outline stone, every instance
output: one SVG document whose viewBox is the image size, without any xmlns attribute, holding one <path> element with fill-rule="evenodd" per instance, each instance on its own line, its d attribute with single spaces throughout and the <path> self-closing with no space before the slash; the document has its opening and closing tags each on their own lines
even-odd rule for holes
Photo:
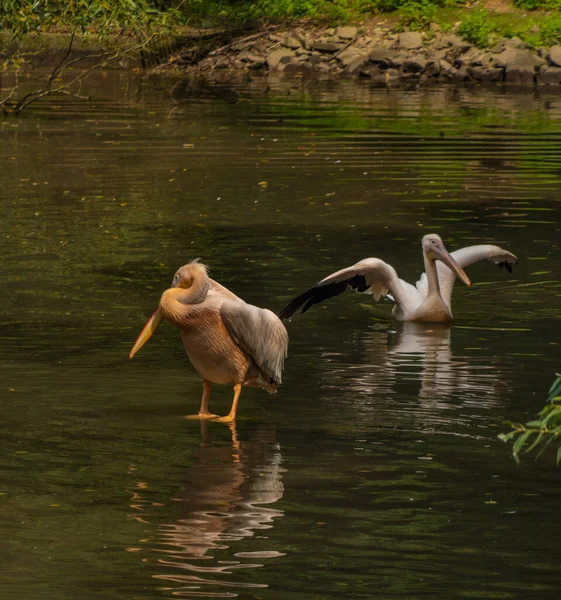
<svg viewBox="0 0 561 600">
<path fill-rule="evenodd" d="M 385 71 L 385 76 L 386 82 L 394 82 L 400 79 L 400 74 L 398 70 L 390 68 Z"/>
<path fill-rule="evenodd" d="M 289 49 L 278 49 L 280 50 L 275 50 L 268 54 L 266 58 L 266 61 L 269 68 L 274 68 L 278 66 L 282 63 L 284 64 L 290 61 L 295 55 L 293 51 Z"/>
<path fill-rule="evenodd" d="M 561 67 L 553 66 L 546 66 L 541 69 L 538 76 L 538 83 L 545 85 L 561 85 Z"/>
<path fill-rule="evenodd" d="M 458 51 L 465 52 L 471 48 L 471 44 L 462 38 L 457 35 L 453 34 L 443 34 L 439 41 L 436 45 L 436 49 L 453 49 Z"/>
<path fill-rule="evenodd" d="M 359 70 L 359 75 L 364 78 L 374 78 L 379 75 L 382 74 L 382 70 L 378 66 L 374 65 L 370 65 L 363 68 Z"/>
<path fill-rule="evenodd" d="M 377 64 L 383 68 L 389 68 L 391 65 L 392 58 L 396 56 L 399 52 L 389 48 L 379 47 L 374 49 L 370 52 L 369 59 L 373 64 Z"/>
<path fill-rule="evenodd" d="M 524 49 L 528 48 L 528 45 L 519 38 L 517 36 L 510 38 L 506 39 L 505 44 L 505 48 Z"/>
<path fill-rule="evenodd" d="M 493 82 L 502 80 L 504 73 L 504 69 L 502 68 L 482 66 L 473 66 L 468 68 L 468 72 L 471 77 L 472 78 L 477 81 L 488 82 Z"/>
<path fill-rule="evenodd" d="M 300 40 L 295 36 L 290 35 L 285 38 L 284 42 L 283 42 L 285 47 L 293 49 L 297 49 L 302 47 L 302 44 Z"/>
<path fill-rule="evenodd" d="M 450 74 L 450 78 L 454 81 L 460 82 L 467 81 L 471 79 L 470 75 L 465 66 L 461 66 L 460 68 L 454 70 L 454 72 Z"/>
<path fill-rule="evenodd" d="M 429 78 L 436 78 L 440 74 L 441 68 L 440 61 L 436 60 L 429 61 L 425 68 L 425 75 Z"/>
<path fill-rule="evenodd" d="M 518 49 L 511 47 L 507 47 L 502 53 L 496 56 L 496 67 L 504 66 L 505 70 L 505 82 L 520 85 L 526 85 L 534 82 L 536 73 L 540 67 L 546 64 L 546 61 L 527 49 Z"/>
<path fill-rule="evenodd" d="M 307 62 L 292 62 L 285 65 L 284 72 L 286 73 L 302 75 L 307 76 L 311 75 L 313 71 L 313 68 L 311 64 Z"/>
<path fill-rule="evenodd" d="M 337 58 L 344 67 L 348 66 L 353 60 L 357 57 L 358 53 L 354 48 L 348 48 L 337 55 Z"/>
<path fill-rule="evenodd" d="M 358 55 L 353 58 L 353 60 L 347 63 L 343 72 L 347 75 L 353 75 L 359 72 L 362 67 L 368 63 L 369 59 L 369 55 Z"/>
<path fill-rule="evenodd" d="M 337 52 L 345 47 L 344 44 L 333 42 L 326 42 L 321 40 L 319 41 L 314 41 L 312 44 L 312 48 L 315 50 L 326 53 L 333 53 Z"/>
<path fill-rule="evenodd" d="M 256 54 L 251 53 L 247 55 L 241 60 L 251 63 L 251 67 L 253 68 L 257 68 L 265 65 L 265 61 L 264 57 L 261 56 Z"/>
<path fill-rule="evenodd" d="M 398 47 L 409 50 L 414 49 L 421 48 L 423 45 L 423 40 L 421 34 L 418 32 L 409 31 L 407 32 L 403 32 L 399 34 L 398 43 Z"/>
<path fill-rule="evenodd" d="M 475 63 L 478 63 L 483 53 L 477 48 L 474 47 L 466 52 L 461 54 L 455 59 L 454 64 L 458 67 L 462 67 L 469 66 Z"/>
<path fill-rule="evenodd" d="M 404 53 L 398 53 L 391 58 L 390 62 L 390 66 L 394 68 L 401 68 L 403 64 L 403 62 L 409 58 L 409 55 Z"/>
<path fill-rule="evenodd" d="M 411 56 L 403 61 L 402 66 L 403 71 L 409 73 L 420 73 L 424 71 L 428 62 L 428 60 L 421 56 Z"/>
<path fill-rule="evenodd" d="M 555 45 L 550 48 L 549 53 L 547 57 L 548 60 L 551 65 L 557 67 L 561 67 L 561 45 Z"/>
<path fill-rule="evenodd" d="M 441 59 L 438 61 L 440 68 L 440 73 L 444 76 L 450 78 L 456 71 L 455 67 L 450 62 L 445 59 Z"/>
<path fill-rule="evenodd" d="M 340 39 L 347 40 L 351 40 L 355 38 L 357 34 L 357 28 L 352 26 L 340 26 L 336 28 L 335 33 Z"/>
<path fill-rule="evenodd" d="M 303 48 L 308 49 L 306 50 L 310 49 L 310 41 L 308 37 L 305 32 L 295 32 L 293 35 L 301 44 Z"/>
</svg>

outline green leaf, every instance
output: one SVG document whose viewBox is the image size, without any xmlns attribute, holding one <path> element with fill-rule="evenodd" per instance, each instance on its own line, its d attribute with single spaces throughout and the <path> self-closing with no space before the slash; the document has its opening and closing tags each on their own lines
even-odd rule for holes
<svg viewBox="0 0 561 600">
<path fill-rule="evenodd" d="M 561 395 L 561 375 L 560 375 L 556 373 L 558 376 L 551 386 L 548 393 L 548 401 L 550 402 L 555 398 L 560 395 Z"/>
<path fill-rule="evenodd" d="M 559 446 L 557 452 L 556 463 L 558 466 L 561 460 L 561 446 Z"/>
<path fill-rule="evenodd" d="M 534 434 L 534 431 L 526 431 L 519 436 L 515 443 L 514 443 L 512 452 L 515 457 L 518 455 L 524 444 L 529 437 Z"/>
</svg>

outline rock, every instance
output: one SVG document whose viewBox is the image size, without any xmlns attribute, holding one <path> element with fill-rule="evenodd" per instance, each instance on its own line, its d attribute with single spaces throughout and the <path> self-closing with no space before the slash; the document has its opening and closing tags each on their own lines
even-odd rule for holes
<svg viewBox="0 0 561 600">
<path fill-rule="evenodd" d="M 475 63 L 476 64 L 479 62 L 482 55 L 482 52 L 477 48 L 474 47 L 466 52 L 461 54 L 455 59 L 454 64 L 458 67 L 465 67 L 470 66 Z"/>
<path fill-rule="evenodd" d="M 394 68 L 401 68 L 405 60 L 409 59 L 409 55 L 407 54 L 402 53 L 398 53 L 391 58 L 390 62 L 390 66 Z"/>
<path fill-rule="evenodd" d="M 294 33 L 294 38 L 300 41 L 302 47 L 306 49 L 310 49 L 310 42 L 308 36 L 303 32 L 298 32 Z"/>
<path fill-rule="evenodd" d="M 361 69 L 368 63 L 369 59 L 369 55 L 358 55 L 353 58 L 350 62 L 348 62 L 343 72 L 346 75 L 354 75 L 360 72 Z"/>
<path fill-rule="evenodd" d="M 538 77 L 538 82 L 545 85 L 561 85 L 561 67 L 553 66 L 546 66 L 540 70 Z"/>
<path fill-rule="evenodd" d="M 467 69 L 470 77 L 477 81 L 487 82 L 491 82 L 498 81 L 502 80 L 504 73 L 504 69 L 502 68 L 483 66 L 474 66 Z"/>
<path fill-rule="evenodd" d="M 322 58 L 321 54 L 317 53 L 318 54 L 313 54 L 309 56 L 309 59 L 310 63 L 314 65 L 319 64 L 323 61 L 323 56 Z"/>
<path fill-rule="evenodd" d="M 292 62 L 285 65 L 284 71 L 285 73 L 296 74 L 306 76 L 310 76 L 313 71 L 312 65 L 307 62 Z"/>
<path fill-rule="evenodd" d="M 528 48 L 528 45 L 519 38 L 515 36 L 515 37 L 507 39 L 506 40 L 504 44 L 506 49 L 507 48 L 520 49 L 524 49 Z"/>
<path fill-rule="evenodd" d="M 335 53 L 344 48 L 344 44 L 333 42 L 315 41 L 311 44 L 313 49 L 321 52 L 330 53 Z"/>
<path fill-rule="evenodd" d="M 395 69 L 390 69 L 392 68 L 385 70 L 385 76 L 386 82 L 393 82 L 397 81 L 400 77 L 400 72 Z"/>
<path fill-rule="evenodd" d="M 392 58 L 399 54 L 398 52 L 390 48 L 379 47 L 374 49 L 370 52 L 369 59 L 373 64 L 377 64 L 383 68 L 387 68 L 391 66 Z"/>
<path fill-rule="evenodd" d="M 440 39 L 440 40 L 436 45 L 436 49 L 453 49 L 459 52 L 466 52 L 471 48 L 471 44 L 462 38 L 454 34 L 443 34 Z"/>
<path fill-rule="evenodd" d="M 555 45 L 550 48 L 549 53 L 547 57 L 548 60 L 551 65 L 557 67 L 561 67 L 561 45 Z"/>
<path fill-rule="evenodd" d="M 496 55 L 495 63 L 497 67 L 504 66 L 506 72 L 505 77 L 505 82 L 521 85 L 532 84 L 535 80 L 535 75 L 537 71 L 541 66 L 546 64 L 546 61 L 529 50 L 510 47 L 506 47 L 504 51 L 500 54 Z"/>
<path fill-rule="evenodd" d="M 471 79 L 470 75 L 465 66 L 461 66 L 460 68 L 456 69 L 450 74 L 450 78 L 454 81 L 461 82 L 466 81 Z"/>
<path fill-rule="evenodd" d="M 437 77 L 440 73 L 441 67 L 440 63 L 437 59 L 437 61 L 428 61 L 428 63 L 425 68 L 425 75 L 429 78 L 433 78 Z"/>
<path fill-rule="evenodd" d="M 295 36 L 288 35 L 290 36 L 287 36 L 283 43 L 285 47 L 293 49 L 297 49 L 302 47 L 302 44 L 300 40 Z"/>
<path fill-rule="evenodd" d="M 340 26 L 336 28 L 335 33 L 340 39 L 346 40 L 350 40 L 356 37 L 358 31 L 356 27 L 348 26 Z"/>
<path fill-rule="evenodd" d="M 421 56 L 410 56 L 403 61 L 402 66 L 403 71 L 409 73 L 420 73 L 424 71 L 428 62 L 428 60 Z"/>
<path fill-rule="evenodd" d="M 452 76 L 456 71 L 455 67 L 450 62 L 445 59 L 441 59 L 439 60 L 440 70 L 441 74 L 448 77 Z"/>
<path fill-rule="evenodd" d="M 369 65 L 359 70 L 359 75 L 364 78 L 374 78 L 378 76 L 384 72 L 378 66 L 374 65 Z"/>
<path fill-rule="evenodd" d="M 415 49 L 419 48 L 423 46 L 423 42 L 421 34 L 419 32 L 408 31 L 399 34 L 398 43 L 398 47 L 405 49 Z"/>
<path fill-rule="evenodd" d="M 293 51 L 289 49 L 280 49 L 271 52 L 267 55 L 266 60 L 267 64 L 269 68 L 273 68 L 277 67 L 281 63 L 285 63 L 289 62 L 296 55 Z"/>
<path fill-rule="evenodd" d="M 345 68 L 347 66 L 357 57 L 358 53 L 354 48 L 349 48 L 338 54 L 337 58 Z"/>
<path fill-rule="evenodd" d="M 246 62 L 251 63 L 251 68 L 256 68 L 261 67 L 265 65 L 265 60 L 262 56 L 252 53 L 245 55 L 242 60 Z"/>
</svg>

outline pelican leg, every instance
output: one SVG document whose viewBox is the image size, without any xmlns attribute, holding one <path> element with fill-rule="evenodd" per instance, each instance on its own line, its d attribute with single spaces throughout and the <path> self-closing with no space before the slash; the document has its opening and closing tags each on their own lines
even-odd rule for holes
<svg viewBox="0 0 561 600">
<path fill-rule="evenodd" d="M 236 384 L 234 387 L 234 396 L 231 408 L 229 414 L 225 416 L 213 420 L 220 422 L 230 423 L 235 421 L 236 416 L 236 412 L 240 394 L 241 394 L 242 384 Z"/>
<path fill-rule="evenodd" d="M 200 409 L 198 414 L 194 415 L 189 415 L 185 418 L 192 419 L 213 419 L 218 416 L 209 412 L 208 407 L 212 387 L 210 382 L 203 378 L 203 392 Z"/>
</svg>

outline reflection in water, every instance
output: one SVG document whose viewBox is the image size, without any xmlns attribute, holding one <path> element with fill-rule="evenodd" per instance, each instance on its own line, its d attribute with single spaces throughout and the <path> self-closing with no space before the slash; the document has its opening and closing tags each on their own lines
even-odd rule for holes
<svg viewBox="0 0 561 600">
<path fill-rule="evenodd" d="M 490 362 L 487 352 L 481 361 L 475 356 L 453 355 L 450 345 L 452 329 L 447 325 L 414 323 L 399 323 L 394 330 L 370 330 L 358 334 L 357 345 L 360 349 L 360 357 L 353 360 L 356 364 L 348 365 L 333 371 L 334 375 L 342 380 L 341 384 L 369 400 L 375 395 L 393 402 L 398 394 L 418 397 L 417 415 L 427 424 L 435 420 L 442 422 L 448 420 L 441 410 L 456 406 L 459 397 L 463 406 L 474 402 L 479 406 L 491 407 L 499 403 L 499 392 L 504 388 L 505 382 L 498 361 Z"/>
<path fill-rule="evenodd" d="M 187 484 L 182 495 L 172 499 L 180 508 L 182 515 L 175 523 L 159 525 L 155 541 L 159 546 L 154 550 L 165 557 L 157 559 L 157 564 L 166 572 L 154 574 L 153 578 L 182 584 L 181 588 L 173 588 L 173 595 L 184 597 L 235 597 L 239 594 L 232 591 L 217 591 L 223 588 L 262 588 L 268 585 L 247 582 L 238 578 L 226 580 L 221 577 L 239 570 L 257 568 L 265 565 L 254 562 L 243 562 L 223 553 L 231 547 L 231 543 L 250 538 L 267 540 L 267 536 L 255 536 L 256 531 L 272 528 L 274 518 L 284 516 L 282 511 L 269 507 L 283 496 L 281 457 L 279 445 L 275 441 L 274 431 L 267 427 L 253 432 L 250 441 L 239 441 L 235 425 L 230 423 L 231 441 L 225 445 L 210 441 L 208 421 L 201 421 L 202 442 L 196 462 L 186 473 Z M 264 559 L 284 556 L 279 551 L 268 549 L 255 551 L 235 552 L 233 557 L 248 559 Z M 142 493 L 134 492 L 132 507 L 143 512 Z M 148 516 L 137 511 L 132 517 L 146 522 Z M 210 578 L 217 575 L 221 578 Z"/>
</svg>

